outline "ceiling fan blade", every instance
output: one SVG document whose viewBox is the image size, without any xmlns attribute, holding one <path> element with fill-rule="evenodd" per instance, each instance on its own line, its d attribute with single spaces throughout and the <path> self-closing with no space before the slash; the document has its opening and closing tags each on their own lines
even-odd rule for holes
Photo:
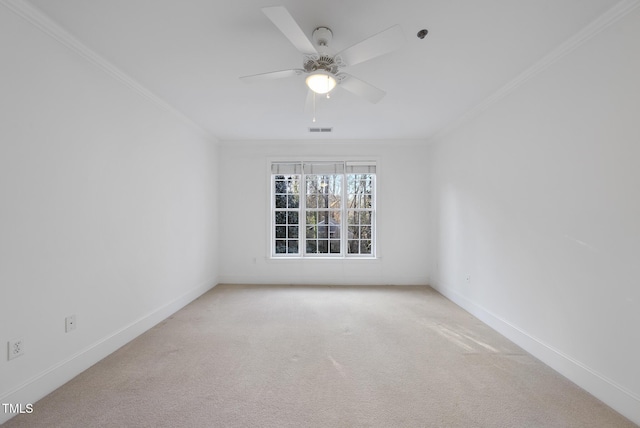
<svg viewBox="0 0 640 428">
<path fill-rule="evenodd" d="M 340 87 L 341 87 L 354 94 L 364 98 L 375 104 L 381 100 L 386 94 L 386 92 L 369 84 L 359 79 L 345 73 L 341 73 L 341 76 L 346 76 L 340 83 Z"/>
<path fill-rule="evenodd" d="M 301 29 L 297 23 L 284 6 L 275 6 L 271 7 L 266 7 L 262 8 L 262 11 L 299 51 L 305 54 L 316 54 L 317 52 L 312 43 Z"/>
<path fill-rule="evenodd" d="M 240 77 L 240 79 L 246 82 L 264 81 L 290 77 L 302 74 L 305 71 L 301 69 L 288 69 L 290 70 L 285 70 L 263 73 L 259 74 Z"/>
<path fill-rule="evenodd" d="M 340 56 L 347 66 L 351 66 L 374 58 L 396 50 L 403 46 L 406 40 L 403 31 L 399 25 L 395 25 L 360 42 L 340 52 L 335 56 Z"/>
</svg>

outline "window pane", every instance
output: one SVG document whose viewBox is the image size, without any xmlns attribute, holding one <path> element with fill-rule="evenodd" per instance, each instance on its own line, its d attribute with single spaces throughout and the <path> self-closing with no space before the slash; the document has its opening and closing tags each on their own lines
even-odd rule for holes
<svg viewBox="0 0 640 428">
<path fill-rule="evenodd" d="M 338 240 L 331 240 L 330 243 L 330 252 L 335 254 L 339 254 L 341 252 L 340 249 L 340 241 Z"/>
<path fill-rule="evenodd" d="M 341 234 L 340 229 L 339 223 L 335 224 L 332 224 L 329 228 L 329 236 L 330 238 L 339 239 Z"/>
<path fill-rule="evenodd" d="M 288 182 L 287 189 L 287 193 L 297 194 L 301 193 L 299 191 L 299 182 L 297 178 L 293 178 Z"/>
<path fill-rule="evenodd" d="M 289 211 L 288 213 L 287 211 L 287 223 L 290 224 L 298 224 L 298 212 Z"/>
<path fill-rule="evenodd" d="M 317 224 L 317 212 L 312 211 L 308 211 L 306 215 L 307 220 L 307 224 L 312 224 L 310 225 Z"/>
<path fill-rule="evenodd" d="M 298 226 L 289 226 L 288 229 L 288 237 L 291 238 L 298 238 Z"/>
<path fill-rule="evenodd" d="M 299 196 L 297 195 L 288 195 L 287 197 L 288 207 L 291 208 L 298 208 L 299 206 Z"/>
<path fill-rule="evenodd" d="M 369 240 L 363 240 L 361 241 L 360 242 L 360 253 L 363 254 L 371 254 L 371 241 Z"/>
<path fill-rule="evenodd" d="M 360 224 L 366 225 L 370 225 L 371 223 L 371 213 L 369 212 L 360 212 L 360 217 L 359 215 L 360 220 Z"/>
<path fill-rule="evenodd" d="M 351 254 L 355 254 L 359 253 L 359 241 L 357 240 L 349 240 L 348 243 L 348 253 Z"/>
<path fill-rule="evenodd" d="M 358 226 L 349 226 L 348 229 L 348 238 L 352 239 L 356 239 L 359 238 L 359 230 L 360 230 Z"/>
<path fill-rule="evenodd" d="M 287 196 L 285 195 L 276 195 L 275 198 L 275 204 L 276 208 L 286 208 L 287 206 Z"/>
<path fill-rule="evenodd" d="M 312 226 L 308 226 L 306 229 L 306 232 L 307 238 L 317 238 L 317 235 L 316 228 Z"/>
<path fill-rule="evenodd" d="M 287 248 L 286 241 L 284 240 L 276 240 L 276 247 L 275 249 L 277 254 L 282 254 L 286 253 Z"/>
<path fill-rule="evenodd" d="M 351 194 L 355 193 L 356 184 L 356 180 L 354 175 L 348 175 L 347 178 L 347 194 Z"/>
<path fill-rule="evenodd" d="M 358 213 L 354 211 L 349 211 L 347 215 L 348 219 L 348 224 L 358 224 L 358 218 L 359 220 Z"/>
<path fill-rule="evenodd" d="M 318 193 L 318 188 L 316 183 L 315 176 L 308 175 L 307 177 L 306 175 L 306 194 L 309 195 L 313 195 Z"/>
<path fill-rule="evenodd" d="M 276 224 L 286 224 L 286 212 L 284 211 L 276 211 L 276 212 L 275 216 Z"/>
<path fill-rule="evenodd" d="M 371 239 L 372 237 L 371 230 L 371 226 L 362 226 L 360 230 L 360 237 L 363 239 Z"/>
<path fill-rule="evenodd" d="M 286 193 L 287 187 L 286 181 L 276 180 L 275 185 L 275 193 L 280 193 L 278 194 Z"/>
<path fill-rule="evenodd" d="M 276 234 L 276 238 L 286 238 L 286 227 L 284 226 L 276 226 L 275 230 Z"/>
<path fill-rule="evenodd" d="M 307 240 L 306 243 L 306 252 L 312 254 L 317 252 L 317 241 L 315 240 Z"/>
<path fill-rule="evenodd" d="M 296 240 L 290 240 L 288 241 L 288 245 L 287 252 L 290 254 L 294 254 L 298 253 L 298 241 Z"/>
<path fill-rule="evenodd" d="M 328 240 L 318 240 L 318 251 L 316 252 L 324 254 L 328 253 Z"/>
</svg>

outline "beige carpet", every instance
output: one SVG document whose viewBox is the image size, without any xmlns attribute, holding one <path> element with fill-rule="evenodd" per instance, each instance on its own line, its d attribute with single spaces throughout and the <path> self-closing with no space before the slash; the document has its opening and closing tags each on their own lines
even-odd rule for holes
<svg viewBox="0 0 640 428">
<path fill-rule="evenodd" d="M 636 426 L 429 288 L 411 287 L 229 286 L 221 285 L 102 361 L 34 405 L 34 413 L 21 415 L 6 423 L 6 427 L 463 427 L 632 427 Z"/>
</svg>

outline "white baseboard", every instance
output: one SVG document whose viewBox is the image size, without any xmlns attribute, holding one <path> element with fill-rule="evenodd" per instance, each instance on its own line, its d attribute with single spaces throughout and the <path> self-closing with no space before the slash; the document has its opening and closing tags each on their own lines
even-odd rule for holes
<svg viewBox="0 0 640 428">
<path fill-rule="evenodd" d="M 219 278 L 219 284 L 271 284 L 322 285 L 349 286 L 385 286 L 389 285 L 406 286 L 426 285 L 428 282 L 426 277 L 410 277 L 394 278 L 393 282 L 381 277 L 349 277 L 345 276 L 337 279 L 334 277 L 328 277 L 324 278 L 315 276 L 310 280 L 300 275 L 283 276 L 263 275 L 221 275 Z"/>
<path fill-rule="evenodd" d="M 37 374 L 16 388 L 0 398 L 0 403 L 24 404 L 29 403 L 34 403 L 121 347 L 156 325 L 214 287 L 216 282 L 208 282 L 193 289 L 172 301 L 98 341 L 65 360 L 61 361 L 43 372 Z M 0 409 L 0 425 L 12 418 L 16 414 L 6 413 Z"/>
<path fill-rule="evenodd" d="M 549 366 L 636 424 L 640 425 L 640 397 L 571 357 L 567 355 L 538 339 L 465 297 L 454 290 L 445 286 L 430 285 L 436 290 L 453 302 L 464 309 Z"/>
</svg>

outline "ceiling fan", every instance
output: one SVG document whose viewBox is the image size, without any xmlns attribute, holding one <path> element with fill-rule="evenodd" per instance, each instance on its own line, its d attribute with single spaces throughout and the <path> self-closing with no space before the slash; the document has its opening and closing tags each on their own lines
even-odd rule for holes
<svg viewBox="0 0 640 428">
<path fill-rule="evenodd" d="M 285 36 L 303 55 L 302 68 L 282 70 L 240 77 L 245 82 L 263 81 L 307 74 L 306 83 L 309 89 L 307 97 L 307 108 L 317 93 L 327 95 L 337 87 L 342 88 L 366 99 L 373 103 L 380 101 L 386 93 L 382 90 L 349 74 L 342 71 L 342 69 L 374 58 L 398 49 L 405 43 L 405 37 L 399 25 L 393 26 L 335 54 L 329 47 L 334 33 L 327 27 L 317 27 L 312 34 L 313 44 L 308 38 L 284 6 L 262 7 L 264 13 Z"/>
</svg>

